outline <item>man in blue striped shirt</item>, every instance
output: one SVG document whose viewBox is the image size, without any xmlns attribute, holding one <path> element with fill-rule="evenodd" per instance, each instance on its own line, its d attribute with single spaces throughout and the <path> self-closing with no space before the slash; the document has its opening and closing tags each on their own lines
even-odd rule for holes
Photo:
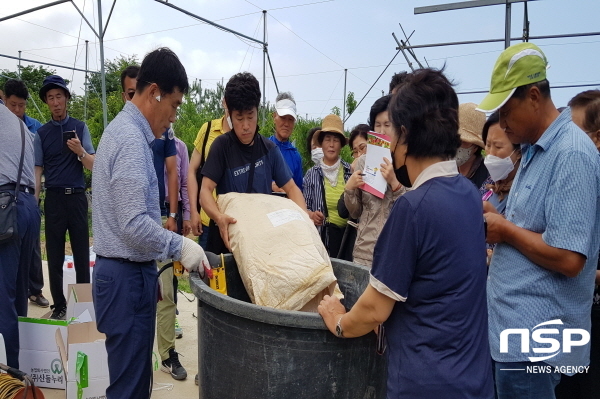
<svg viewBox="0 0 600 399">
<path fill-rule="evenodd" d="M 175 54 L 167 48 L 160 48 L 148 54 L 141 65 L 134 98 L 128 102 L 103 133 L 98 149 L 93 171 L 93 217 L 94 249 L 97 255 L 93 278 L 93 292 L 98 330 L 106 334 L 110 384 L 106 392 L 107 398 L 149 398 L 151 393 L 152 355 L 155 327 L 157 292 L 157 271 L 155 259 L 178 259 L 189 272 L 209 265 L 202 248 L 193 241 L 163 228 L 161 224 L 157 175 L 153 163 L 152 143 L 176 120 L 176 111 L 189 87 L 185 69 Z"/>
<path fill-rule="evenodd" d="M 510 47 L 501 54 L 494 68 L 490 93 L 478 107 L 489 113 L 499 108 L 501 125 L 512 142 L 521 144 L 523 158 L 509 195 L 504 219 L 487 202 L 484 207 L 488 243 L 498 243 L 489 268 L 488 285 L 489 336 L 491 353 L 495 362 L 495 379 L 498 398 L 555 398 L 554 389 L 562 373 L 571 375 L 589 364 L 590 311 L 600 239 L 600 162 L 597 151 L 589 138 L 572 122 L 569 108 L 559 114 L 551 99 L 549 83 L 546 79 L 547 58 L 538 47 L 530 43 L 522 43 Z"/>
</svg>

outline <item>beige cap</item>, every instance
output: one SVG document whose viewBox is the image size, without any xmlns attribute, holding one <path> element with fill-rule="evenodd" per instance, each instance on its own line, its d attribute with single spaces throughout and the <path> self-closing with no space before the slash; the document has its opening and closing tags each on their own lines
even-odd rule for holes
<svg viewBox="0 0 600 399">
<path fill-rule="evenodd" d="M 459 105 L 459 133 L 462 141 L 476 145 L 482 148 L 486 147 L 482 139 L 482 133 L 483 127 L 486 121 L 486 116 L 483 112 L 476 110 L 477 105 L 473 103 L 465 103 Z"/>
</svg>

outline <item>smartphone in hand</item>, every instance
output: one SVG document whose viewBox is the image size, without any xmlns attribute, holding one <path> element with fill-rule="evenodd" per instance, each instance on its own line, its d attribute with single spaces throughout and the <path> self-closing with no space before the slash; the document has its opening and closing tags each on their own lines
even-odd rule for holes
<svg viewBox="0 0 600 399">
<path fill-rule="evenodd" d="M 62 138 L 63 142 L 62 151 L 63 154 L 67 154 L 71 152 L 71 151 L 68 146 L 67 143 L 68 140 L 77 137 L 76 134 L 75 130 L 70 130 L 72 131 L 66 131 L 62 133 Z"/>
</svg>

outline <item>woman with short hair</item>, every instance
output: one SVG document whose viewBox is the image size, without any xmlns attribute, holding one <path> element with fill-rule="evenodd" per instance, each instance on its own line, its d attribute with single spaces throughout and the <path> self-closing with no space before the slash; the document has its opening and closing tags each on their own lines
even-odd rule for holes
<svg viewBox="0 0 600 399">
<path fill-rule="evenodd" d="M 491 176 L 482 184 L 480 191 L 484 199 L 488 201 L 503 215 L 506 208 L 507 199 L 514 179 L 519 167 L 521 158 L 521 150 L 520 145 L 511 143 L 504 130 L 500 127 L 498 110 L 488 117 L 488 119 L 484 125 L 482 133 L 482 138 L 485 145 L 486 156 L 483 162 Z"/>
<path fill-rule="evenodd" d="M 339 337 L 348 338 L 364 335 L 378 327 L 387 345 L 388 373 L 387 398 L 493 399 L 494 392 L 487 320 L 485 242 L 482 202 L 471 182 L 459 174 L 454 156 L 461 143 L 458 133 L 458 99 L 450 83 L 440 70 L 422 69 L 411 74 L 393 97 L 388 108 L 394 129 L 391 145 L 395 173 L 402 185 L 413 188 L 397 200 L 376 244 L 369 285 L 349 313 L 336 297 L 325 296 L 318 309 L 330 331 Z"/>
</svg>

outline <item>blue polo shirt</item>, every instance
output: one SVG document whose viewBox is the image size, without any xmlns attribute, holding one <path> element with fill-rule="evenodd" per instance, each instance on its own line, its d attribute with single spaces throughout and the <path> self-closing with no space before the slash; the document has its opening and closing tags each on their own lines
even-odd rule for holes
<svg viewBox="0 0 600 399">
<path fill-rule="evenodd" d="M 172 129 L 167 129 L 160 138 L 153 141 L 152 148 L 154 165 L 158 180 L 159 200 L 160 209 L 163 216 L 167 215 L 167 211 L 165 203 L 165 159 L 169 157 L 174 156 L 177 154 L 174 136 Z"/>
<path fill-rule="evenodd" d="M 23 116 L 23 121 L 31 133 L 37 133 L 38 129 L 43 125 L 36 119 L 26 115 L 25 113 Z"/>
<path fill-rule="evenodd" d="M 384 325 L 386 330 L 388 362 L 388 398 L 461 398 L 494 399 L 491 362 L 487 334 L 487 312 L 485 299 L 486 255 L 481 197 L 471 182 L 456 171 L 453 177 L 433 177 L 397 199 L 374 248 L 371 286 L 398 301 Z M 445 167 L 456 169 L 456 162 Z"/>
<path fill-rule="evenodd" d="M 494 360 L 502 362 L 526 362 L 531 357 L 550 356 L 545 362 L 552 366 L 584 366 L 589 364 L 590 345 L 574 346 L 570 352 L 534 353 L 533 348 L 549 348 L 548 344 L 541 344 L 529 339 L 530 353 L 521 353 L 521 337 L 516 334 L 509 335 L 507 353 L 500 352 L 500 334 L 504 329 L 517 328 L 533 330 L 540 323 L 560 319 L 563 324 L 553 324 L 544 328 L 557 329 L 561 334 L 544 336 L 557 339 L 561 342 L 562 332 L 565 328 L 590 330 L 591 324 L 590 316 L 600 240 L 600 161 L 598 152 L 589 137 L 572 122 L 568 106 L 549 127 L 535 144 L 522 145 L 523 156 L 509 195 L 505 213 L 507 220 L 522 228 L 541 234 L 545 243 L 553 247 L 565 249 L 582 254 L 587 258 L 584 268 L 577 277 L 570 278 L 537 265 L 508 243 L 501 243 L 496 246 L 491 262 L 487 287 L 490 349 Z"/>
<path fill-rule="evenodd" d="M 95 154 L 88 128 L 85 123 L 67 115 L 65 119 L 58 121 L 52 120 L 47 123 L 38 129 L 34 139 L 35 161 L 35 166 L 40 166 L 44 168 L 45 182 L 45 186 L 51 188 L 85 188 L 82 163 L 78 160 L 77 155 L 71 151 L 63 151 L 63 137 L 62 133 L 74 130 L 80 140 L 82 145 L 88 154 Z"/>
<path fill-rule="evenodd" d="M 302 192 L 303 186 L 303 176 L 302 162 L 301 157 L 296 147 L 289 141 L 282 142 L 277 139 L 275 134 L 268 139 L 277 145 L 281 152 L 285 161 L 289 168 L 293 176 L 294 182 Z"/>
<path fill-rule="evenodd" d="M 28 115 L 24 114 L 23 121 L 24 119 L 25 124 L 31 133 L 36 133 L 37 131 L 42 125 L 37 119 L 29 117 Z"/>
</svg>

